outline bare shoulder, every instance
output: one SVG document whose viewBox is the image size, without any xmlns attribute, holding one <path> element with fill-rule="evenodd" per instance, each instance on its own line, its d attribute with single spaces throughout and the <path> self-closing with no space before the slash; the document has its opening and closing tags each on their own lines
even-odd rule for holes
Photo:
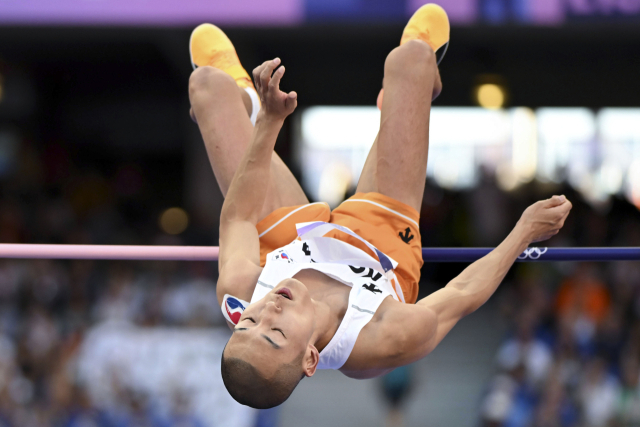
<svg viewBox="0 0 640 427">
<path fill-rule="evenodd" d="M 360 379 L 376 377 L 384 374 L 397 367 L 405 365 L 414 361 L 412 348 L 416 348 L 418 341 L 422 341 L 434 334 L 437 320 L 434 313 L 427 308 L 413 304 L 407 304 L 396 301 L 392 297 L 387 297 L 380 306 L 369 323 L 363 328 L 358 337 L 351 355 L 340 371 L 347 376 Z"/>
<path fill-rule="evenodd" d="M 250 300 L 253 293 L 259 277 L 263 269 L 247 259 L 242 257 L 231 259 L 226 262 L 224 266 L 221 270 L 217 284 L 217 293 L 218 301 L 221 305 L 225 294 L 229 294 L 246 301 Z"/>
</svg>

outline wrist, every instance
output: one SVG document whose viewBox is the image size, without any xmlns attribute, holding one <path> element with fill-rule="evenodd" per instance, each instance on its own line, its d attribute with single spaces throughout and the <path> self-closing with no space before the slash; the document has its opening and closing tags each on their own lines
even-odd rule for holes
<svg viewBox="0 0 640 427">
<path fill-rule="evenodd" d="M 520 219 L 514 228 L 512 232 L 517 241 L 522 244 L 525 249 L 533 240 L 532 238 L 531 227 L 521 220 Z"/>
<path fill-rule="evenodd" d="M 284 118 L 277 117 L 272 115 L 268 113 L 262 108 L 258 113 L 256 120 L 256 126 L 261 125 L 265 125 L 270 126 L 274 125 L 278 126 L 282 126 L 283 122 L 284 122 Z"/>
</svg>

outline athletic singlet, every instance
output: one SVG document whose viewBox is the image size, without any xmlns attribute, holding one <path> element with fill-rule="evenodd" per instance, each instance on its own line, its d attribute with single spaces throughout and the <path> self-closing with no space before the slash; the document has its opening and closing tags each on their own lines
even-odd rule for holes
<svg viewBox="0 0 640 427">
<path fill-rule="evenodd" d="M 384 299 L 390 295 L 396 300 L 404 300 L 400 286 L 393 287 L 392 283 L 397 283 L 393 270 L 398 264 L 346 227 L 322 222 L 297 224 L 298 234 L 301 240 L 295 240 L 290 244 L 268 254 L 265 266 L 261 274 L 251 299 L 251 304 L 260 300 L 283 280 L 290 278 L 303 269 L 313 269 L 321 272 L 343 284 L 351 287 L 347 310 L 341 323 L 333 338 L 320 353 L 318 369 L 339 369 L 347 360 L 363 327 L 369 322 Z M 334 228 L 362 240 L 378 256 L 377 260 L 358 248 L 337 239 L 323 236 Z"/>
</svg>

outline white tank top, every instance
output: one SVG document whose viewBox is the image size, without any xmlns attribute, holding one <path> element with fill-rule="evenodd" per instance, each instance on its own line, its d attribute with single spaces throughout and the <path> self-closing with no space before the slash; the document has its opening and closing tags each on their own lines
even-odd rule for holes
<svg viewBox="0 0 640 427">
<path fill-rule="evenodd" d="M 393 271 L 397 263 L 346 227 L 322 222 L 297 224 L 298 234 L 301 239 L 268 254 L 265 266 L 259 278 L 250 302 L 257 302 L 282 281 L 293 276 L 303 269 L 313 269 L 319 271 L 351 288 L 347 310 L 341 323 L 333 338 L 320 353 L 318 369 L 339 369 L 347 360 L 363 327 L 369 322 L 384 299 L 390 295 L 397 301 L 404 300 L 400 287 L 391 285 L 398 283 Z M 322 237 L 334 228 L 360 239 L 379 256 L 377 260 L 358 248 L 334 238 Z"/>
</svg>

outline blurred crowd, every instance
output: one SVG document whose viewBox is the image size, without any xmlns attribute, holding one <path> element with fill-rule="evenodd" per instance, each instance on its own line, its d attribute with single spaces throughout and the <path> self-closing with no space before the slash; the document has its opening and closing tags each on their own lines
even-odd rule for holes
<svg viewBox="0 0 640 427">
<path fill-rule="evenodd" d="M 481 405 L 482 426 L 491 427 L 625 427 L 640 426 L 640 263 L 631 261 L 607 263 L 565 263 L 522 265 L 515 270 L 498 296 L 504 317 L 510 328 L 510 334 L 501 345 L 496 356 L 497 372 L 489 384 Z M 560 238 L 554 243 L 565 246 L 637 246 L 640 241 L 640 219 L 637 211 L 620 200 L 610 201 L 608 205 L 586 206 L 577 195 L 569 195 L 575 207 Z"/>
<path fill-rule="evenodd" d="M 124 379 L 115 378 L 111 387 L 115 394 L 106 407 L 100 406 L 108 401 L 93 401 L 88 391 L 92 387 L 78 376 L 78 357 L 85 337 L 92 327 L 105 324 L 134 325 L 145 328 L 164 327 L 210 328 L 224 322 L 217 304 L 215 286 L 209 266 L 199 263 L 184 264 L 160 263 L 141 265 L 137 263 L 103 263 L 87 261 L 64 262 L 47 260 L 21 261 L 4 260 L 0 264 L 0 413 L 0 426 L 202 426 L 189 410 L 189 394 L 176 392 L 173 408 L 167 413 L 165 408 L 156 408 L 151 396 L 141 395 L 140 390 L 129 389 Z"/>
<path fill-rule="evenodd" d="M 499 371 L 492 380 L 482 406 L 482 414 L 485 426 L 595 427 L 640 425 L 640 267 L 638 263 L 620 262 L 603 266 L 586 263 L 567 266 L 559 271 L 550 267 L 545 273 L 539 269 L 522 269 L 515 286 L 503 295 L 503 312 L 513 329 L 511 334 L 500 346 L 496 358 Z"/>
</svg>

